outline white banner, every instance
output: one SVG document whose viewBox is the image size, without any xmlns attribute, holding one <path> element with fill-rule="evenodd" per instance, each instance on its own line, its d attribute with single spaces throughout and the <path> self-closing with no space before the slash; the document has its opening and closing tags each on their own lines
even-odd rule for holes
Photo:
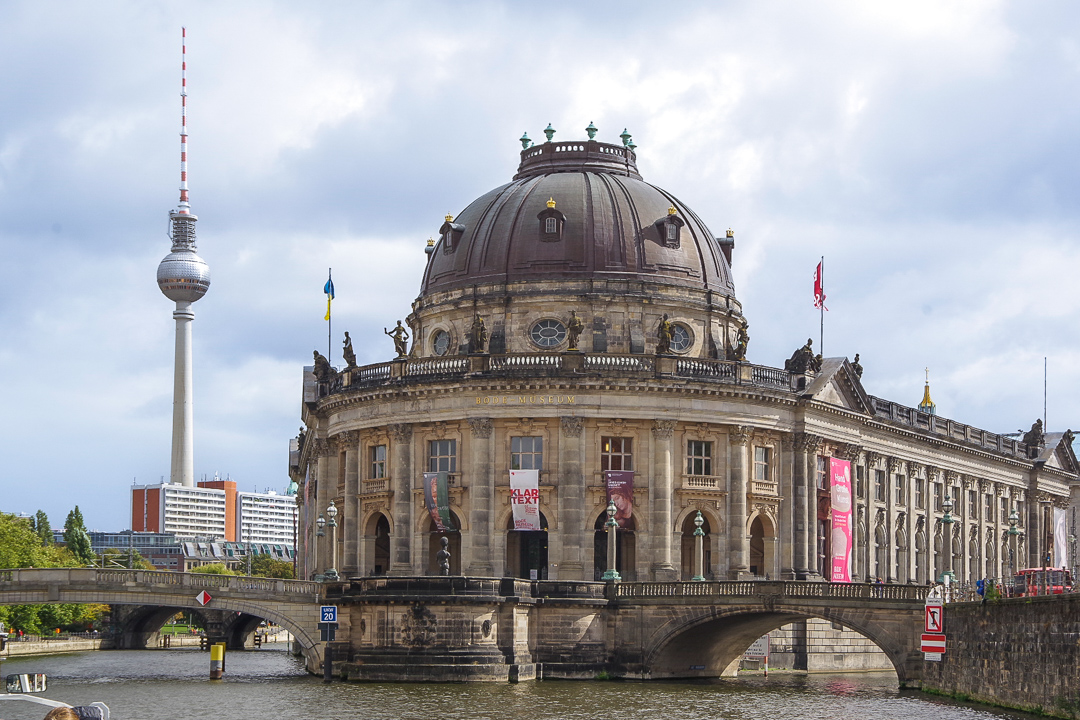
<svg viewBox="0 0 1080 720">
<path fill-rule="evenodd" d="M 515 529 L 527 531 L 541 531 L 539 507 L 538 469 L 529 470 L 510 470 L 511 503 Z"/>
<path fill-rule="evenodd" d="M 1066 513 L 1064 508 L 1053 508 L 1054 524 L 1054 555 L 1052 565 L 1053 567 L 1062 568 L 1066 567 L 1069 561 L 1068 554 L 1067 534 L 1066 525 Z"/>
</svg>

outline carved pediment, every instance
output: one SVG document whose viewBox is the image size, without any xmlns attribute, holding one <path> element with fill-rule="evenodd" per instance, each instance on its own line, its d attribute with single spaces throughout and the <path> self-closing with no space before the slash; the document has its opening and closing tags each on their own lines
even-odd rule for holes
<svg viewBox="0 0 1080 720">
<path fill-rule="evenodd" d="M 873 415 L 872 402 L 862 386 L 859 377 L 846 358 L 830 358 L 823 361 L 821 370 L 807 387 L 804 396 L 822 402 L 842 407 L 849 410 L 869 415 Z"/>
</svg>

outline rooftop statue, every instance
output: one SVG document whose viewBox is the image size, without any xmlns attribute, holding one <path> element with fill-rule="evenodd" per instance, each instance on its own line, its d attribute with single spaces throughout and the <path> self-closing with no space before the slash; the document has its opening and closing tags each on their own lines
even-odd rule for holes
<svg viewBox="0 0 1080 720">
<path fill-rule="evenodd" d="M 657 344 L 656 355 L 663 355 L 670 354 L 671 348 L 670 348 L 672 337 L 672 326 L 668 319 L 668 315 L 664 314 L 657 328 Z"/>
<path fill-rule="evenodd" d="M 343 351 L 343 357 L 347 363 L 347 367 L 351 369 L 356 367 L 356 358 L 349 332 L 344 332 Z"/>
<path fill-rule="evenodd" d="M 573 351 L 578 350 L 577 341 L 583 329 L 583 324 L 580 318 L 577 317 L 575 311 L 571 311 L 571 318 L 567 324 L 568 346 L 568 350 Z"/>
<path fill-rule="evenodd" d="M 395 328 L 391 331 L 384 329 L 384 333 L 393 339 L 395 350 L 397 354 L 396 358 L 398 359 L 406 357 L 408 352 L 407 344 L 409 339 L 409 335 L 407 331 L 403 326 L 399 319 Z"/>
<path fill-rule="evenodd" d="M 819 372 L 823 361 L 820 355 L 815 356 L 812 347 L 812 339 L 808 338 L 807 343 L 802 347 L 795 351 L 789 360 L 785 361 L 784 369 L 789 372 L 800 374 Z"/>
<path fill-rule="evenodd" d="M 440 575 L 446 576 L 450 576 L 450 560 L 451 554 L 448 550 L 449 539 L 444 536 L 440 538 L 441 549 L 437 552 L 436 557 L 440 572 Z"/>
<path fill-rule="evenodd" d="M 857 352 L 854 359 L 851 363 L 852 368 L 857 376 L 861 379 L 863 372 L 863 368 L 860 363 L 860 356 Z"/>
<path fill-rule="evenodd" d="M 728 360 L 741 362 L 745 362 L 749 340 L 748 329 L 749 325 L 745 318 L 741 322 L 740 326 L 737 332 L 735 345 L 728 350 Z"/>
<path fill-rule="evenodd" d="M 488 331 L 481 316 L 477 314 L 471 327 L 470 346 L 470 351 L 474 353 L 483 353 L 487 344 L 488 338 Z"/>
<path fill-rule="evenodd" d="M 1041 447 L 1045 446 L 1045 438 L 1043 424 L 1041 419 L 1037 419 L 1028 432 L 1023 435 L 1023 442 L 1030 447 Z"/>
<path fill-rule="evenodd" d="M 313 352 L 314 362 L 314 373 L 318 382 L 330 382 L 337 374 L 324 355 L 322 356 L 317 350 Z"/>
</svg>

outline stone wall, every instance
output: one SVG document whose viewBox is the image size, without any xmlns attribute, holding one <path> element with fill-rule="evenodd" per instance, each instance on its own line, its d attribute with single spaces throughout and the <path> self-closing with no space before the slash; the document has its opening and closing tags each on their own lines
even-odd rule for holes
<svg viewBox="0 0 1080 720">
<path fill-rule="evenodd" d="M 811 618 L 805 621 L 788 624 L 770 633 L 770 653 L 769 664 L 771 669 L 794 669 L 812 672 L 832 672 L 895 671 L 892 662 L 872 641 L 857 632 L 847 629 L 843 625 L 816 618 Z M 752 661 L 744 661 L 743 669 L 758 669 L 759 664 Z"/>
<path fill-rule="evenodd" d="M 924 662 L 922 686 L 925 690 L 1013 708 L 1040 711 L 1057 717 L 1080 718 L 1080 593 L 1027 599 L 1003 600 L 987 604 L 950 604 L 945 609 L 946 649 L 942 662 Z"/>
</svg>

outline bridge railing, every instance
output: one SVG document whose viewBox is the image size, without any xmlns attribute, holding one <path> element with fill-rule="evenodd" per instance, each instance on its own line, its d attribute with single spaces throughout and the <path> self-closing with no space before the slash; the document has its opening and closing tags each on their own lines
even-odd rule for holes
<svg viewBox="0 0 1080 720">
<path fill-rule="evenodd" d="M 53 582 L 69 584 L 76 583 L 85 583 L 101 585 L 146 585 L 242 592 L 264 592 L 294 595 L 313 595 L 319 593 L 321 584 L 314 582 L 257 577 L 172 572 L 168 571 L 128 570 L 85 568 L 50 568 L 46 569 L 0 569 L 0 583 L 30 583 Z"/>
<path fill-rule="evenodd" d="M 924 600 L 930 589 L 923 585 L 894 585 L 855 583 L 804 582 L 782 581 L 717 581 L 691 582 L 637 582 L 619 583 L 615 585 L 615 597 L 620 598 L 655 598 L 716 596 L 731 597 L 752 597 L 768 595 L 804 598 L 912 600 Z"/>
</svg>

